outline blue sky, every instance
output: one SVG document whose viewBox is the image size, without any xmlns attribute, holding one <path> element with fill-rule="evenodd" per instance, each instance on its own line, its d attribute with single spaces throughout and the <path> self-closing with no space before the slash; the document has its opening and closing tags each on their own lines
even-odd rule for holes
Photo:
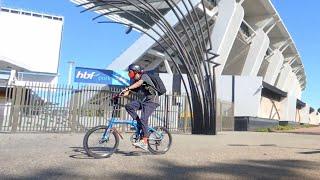
<svg viewBox="0 0 320 180">
<path fill-rule="evenodd" d="M 37 12 L 64 16 L 65 20 L 64 25 L 59 68 L 60 80 L 61 83 L 66 83 L 68 74 L 68 61 L 75 61 L 77 67 L 78 66 L 96 68 L 106 68 L 108 64 L 134 42 L 140 35 L 136 32 L 132 31 L 129 35 L 125 34 L 127 28 L 114 24 L 115 25 L 98 24 L 97 21 L 92 21 L 92 18 L 98 16 L 96 14 L 88 12 L 84 13 L 79 13 L 82 9 L 67 0 L 52 0 L 48 1 L 38 0 L 2 0 L 2 5 L 6 7 L 28 10 Z M 105 20 L 105 18 L 101 18 L 100 20 Z"/>
<path fill-rule="evenodd" d="M 320 32 L 320 23 L 319 14 L 320 0 L 309 0 L 305 1 L 291 0 L 272 0 L 275 6 L 285 24 L 293 39 L 301 56 L 305 69 L 307 76 L 307 87 L 303 95 L 303 100 L 315 108 L 320 108 L 320 85 L 319 81 L 320 75 Z"/>
<path fill-rule="evenodd" d="M 133 43 L 140 35 L 134 31 L 127 36 L 125 33 L 126 28 L 118 25 L 113 25 L 99 24 L 90 20 L 97 15 L 90 13 L 84 13 L 80 14 L 81 8 L 78 8 L 67 0 L 58 0 L 50 1 L 36 0 L 2 0 L 2 5 L 9 7 L 64 16 L 65 20 L 59 69 L 60 79 L 60 83 L 66 83 L 68 67 L 67 62 L 71 60 L 75 61 L 77 66 L 97 68 L 106 68 L 107 65 Z M 320 77 L 320 62 L 319 58 L 320 48 L 320 23 L 319 14 L 320 0 L 314 0 L 303 1 L 293 0 L 273 0 L 273 2 L 294 40 L 302 58 L 308 80 L 307 88 L 303 94 L 303 100 L 315 108 L 320 107 L 320 84 L 318 80 Z"/>
</svg>

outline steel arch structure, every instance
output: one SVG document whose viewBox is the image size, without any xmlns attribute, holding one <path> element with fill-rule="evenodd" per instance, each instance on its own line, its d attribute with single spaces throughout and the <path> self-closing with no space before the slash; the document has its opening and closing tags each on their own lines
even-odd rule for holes
<svg viewBox="0 0 320 180">
<path fill-rule="evenodd" d="M 210 37 L 210 28 L 208 20 L 206 16 L 206 8 L 203 8 L 205 21 L 205 29 L 200 23 L 199 13 L 193 9 L 195 5 L 191 0 L 181 0 L 184 6 L 180 7 L 172 0 L 163 0 L 174 14 L 182 28 L 179 32 L 167 21 L 162 13 L 152 4 L 153 0 L 92 0 L 89 2 L 77 6 L 83 7 L 89 4 L 93 4 L 91 7 L 81 11 L 82 13 L 91 10 L 95 10 L 107 6 L 112 7 L 114 10 L 103 13 L 92 19 L 95 20 L 104 16 L 121 12 L 125 12 L 145 27 L 152 30 L 152 34 L 140 27 L 129 23 L 113 21 L 100 21 L 97 23 L 116 24 L 124 25 L 129 27 L 127 33 L 134 29 L 145 34 L 155 41 L 169 57 L 173 63 L 182 80 L 183 84 L 186 89 L 190 88 L 190 93 L 186 90 L 190 105 L 192 132 L 194 134 L 203 134 L 216 135 L 216 86 L 215 69 L 219 64 L 213 61 L 218 55 L 212 51 L 212 46 L 211 39 L 205 37 Z M 185 69 L 188 79 L 188 84 L 182 77 L 182 72 L 181 68 Z M 124 5 L 129 6 L 135 9 L 135 13 L 122 7 Z M 184 34 L 187 40 L 183 42 L 179 34 Z M 204 0 L 200 0 L 200 4 L 205 7 Z M 188 18 L 184 15 L 183 11 L 187 11 Z M 154 28 L 152 24 L 156 24 L 158 28 Z M 144 17 L 138 16 L 136 12 Z M 155 37 L 160 36 L 159 40 Z M 190 11 L 188 6 L 192 8 Z"/>
</svg>

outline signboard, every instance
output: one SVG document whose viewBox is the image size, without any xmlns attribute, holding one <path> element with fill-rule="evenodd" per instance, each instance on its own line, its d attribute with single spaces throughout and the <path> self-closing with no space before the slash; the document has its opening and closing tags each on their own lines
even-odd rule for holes
<svg viewBox="0 0 320 180">
<path fill-rule="evenodd" d="M 103 69 L 96 69 L 90 68 L 76 67 L 75 70 L 75 74 L 74 81 L 80 83 L 89 83 L 100 84 L 113 85 L 128 86 L 130 83 L 130 79 L 128 76 L 128 72 L 126 71 L 118 70 L 120 71 L 115 71 Z"/>
</svg>

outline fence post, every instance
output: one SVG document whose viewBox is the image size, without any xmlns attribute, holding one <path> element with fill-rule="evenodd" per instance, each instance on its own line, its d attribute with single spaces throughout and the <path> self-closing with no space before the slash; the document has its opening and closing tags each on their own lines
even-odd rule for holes
<svg viewBox="0 0 320 180">
<path fill-rule="evenodd" d="M 189 101 L 188 103 L 188 98 L 189 97 L 185 96 L 184 109 L 184 133 L 188 132 L 187 131 L 187 118 L 188 120 L 187 115 L 188 105 Z"/>
<path fill-rule="evenodd" d="M 165 104 L 166 110 L 165 114 L 166 113 L 165 117 L 166 115 L 165 122 L 165 128 L 169 129 L 168 128 L 169 114 L 169 101 L 168 97 L 169 99 L 168 95 L 165 95 L 165 102 L 166 106 Z"/>
<path fill-rule="evenodd" d="M 69 120 L 70 120 L 71 126 L 71 132 L 76 132 L 77 130 L 77 119 L 78 111 L 77 113 L 78 109 L 79 101 L 80 93 L 75 93 L 73 97 L 73 100 L 71 106 L 71 116 Z"/>
<path fill-rule="evenodd" d="M 16 132 L 19 124 L 19 117 L 21 101 L 22 93 L 22 87 L 20 86 L 15 86 L 17 87 L 12 87 L 14 88 L 13 93 L 13 109 L 10 114 L 10 120 L 12 123 L 12 127 L 11 132 Z"/>
</svg>

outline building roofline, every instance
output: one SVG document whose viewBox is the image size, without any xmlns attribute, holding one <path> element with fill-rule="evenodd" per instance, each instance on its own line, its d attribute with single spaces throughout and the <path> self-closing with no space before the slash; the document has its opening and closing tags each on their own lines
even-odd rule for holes
<svg viewBox="0 0 320 180">
<path fill-rule="evenodd" d="M 19 9 L 4 7 L 0 7 L 0 11 L 3 12 L 9 13 L 16 14 L 24 15 L 32 17 L 39 17 L 39 18 L 55 20 L 64 22 L 64 18 L 63 16 L 51 15 L 46 13 L 42 13 L 30 11 Z"/>
<path fill-rule="evenodd" d="M 297 55 L 298 59 L 298 62 L 302 65 L 301 68 L 302 68 L 304 77 L 302 83 L 300 80 L 300 84 L 303 91 L 306 87 L 307 79 L 306 74 L 304 68 L 304 67 L 301 56 L 296 46 L 295 42 L 287 28 L 284 23 L 279 13 L 271 1 L 271 0 L 266 1 L 264 0 L 260 0 L 261 3 L 268 9 L 272 11 L 270 14 L 275 14 L 278 19 L 279 19 L 279 23 L 277 23 L 277 25 L 281 31 L 285 33 L 285 35 L 289 37 L 289 38 L 292 43 L 291 48 L 292 46 L 294 50 Z"/>
</svg>

